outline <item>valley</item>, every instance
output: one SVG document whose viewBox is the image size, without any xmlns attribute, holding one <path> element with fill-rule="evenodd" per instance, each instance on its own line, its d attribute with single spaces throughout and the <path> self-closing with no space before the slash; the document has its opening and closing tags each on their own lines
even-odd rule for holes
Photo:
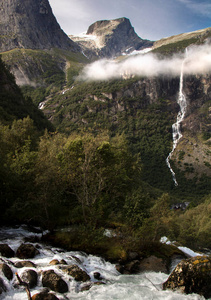
<svg viewBox="0 0 211 300">
<path fill-rule="evenodd" d="M 0 156 L 1 161 L 0 176 L 0 226 L 12 226 L 23 224 L 34 227 L 38 226 L 50 233 L 46 241 L 49 245 L 58 246 L 69 251 L 84 251 L 90 254 L 100 255 L 113 263 L 129 261 L 131 253 L 138 253 L 140 260 L 153 256 L 168 260 L 172 253 L 163 246 L 159 239 L 164 236 L 197 250 L 211 249 L 211 147 L 211 99 L 210 28 L 153 41 L 140 38 L 128 19 L 123 17 L 113 20 L 100 20 L 90 25 L 85 34 L 78 37 L 64 33 L 55 19 L 48 0 L 12 0 L 8 3 L 0 0 L 0 16 L 2 21 L 0 25 Z M 117 237 L 111 241 L 103 236 L 105 229 L 114 231 Z M 189 203 L 185 209 L 171 209 L 181 203 Z M 178 99 L 181 94 L 185 103 L 184 111 Z M 74 229 L 66 232 L 58 230 L 66 227 Z"/>
</svg>

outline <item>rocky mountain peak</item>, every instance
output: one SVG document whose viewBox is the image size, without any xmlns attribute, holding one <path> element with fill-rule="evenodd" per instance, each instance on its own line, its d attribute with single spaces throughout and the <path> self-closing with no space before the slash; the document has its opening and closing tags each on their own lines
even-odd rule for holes
<svg viewBox="0 0 211 300">
<path fill-rule="evenodd" d="M 136 50 L 144 49 L 153 45 L 153 42 L 146 40 L 141 39 L 136 33 L 130 22 L 130 20 L 124 17 L 119 19 L 109 20 L 101 20 L 94 23 L 90 25 L 85 35 L 76 37 L 72 36 L 70 37 L 81 46 L 85 54 L 90 58 L 107 57 L 107 58 L 121 55 L 124 53 L 128 54 Z"/>
<path fill-rule="evenodd" d="M 135 33 L 133 28 L 130 22 L 130 20 L 124 17 L 122 18 L 111 20 L 105 20 L 97 21 L 91 25 L 89 27 L 87 31 L 88 36 L 90 34 L 100 36 L 107 34 L 112 34 L 114 30 L 126 30 L 126 32 L 131 30 L 132 29 L 134 33 Z"/>
<path fill-rule="evenodd" d="M 7 51 L 16 48 L 39 49 L 44 49 L 59 48 L 68 49 L 74 51 L 78 51 L 79 47 L 72 41 L 68 37 L 61 29 L 54 16 L 48 0 L 0 0 L 0 21 L 1 19 L 0 28 L 0 51 Z"/>
</svg>

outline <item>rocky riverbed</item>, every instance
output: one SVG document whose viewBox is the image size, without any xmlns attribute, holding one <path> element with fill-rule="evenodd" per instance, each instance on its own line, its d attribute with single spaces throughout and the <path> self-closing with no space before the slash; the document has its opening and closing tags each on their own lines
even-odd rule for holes
<svg viewBox="0 0 211 300">
<path fill-rule="evenodd" d="M 173 277 L 174 272 L 178 275 L 178 270 L 173 272 L 170 277 L 161 259 L 152 256 L 145 259 L 140 262 L 135 255 L 127 265 L 117 265 L 106 261 L 100 257 L 87 254 L 83 252 L 71 251 L 65 251 L 57 247 L 50 247 L 46 244 L 40 243 L 41 233 L 32 233 L 22 226 L 16 229 L 8 228 L 2 228 L 0 232 L 0 299 L 10 300 L 11 299 L 20 299 L 27 300 L 30 294 L 33 300 L 80 299 L 144 299 L 185 299 L 198 300 L 210 297 L 209 284 L 203 288 L 203 281 L 199 281 L 202 286 L 198 285 L 199 289 L 193 289 L 181 288 L 182 284 L 175 283 L 179 278 L 181 279 L 183 275 L 188 278 L 187 272 Z M 210 258 L 206 255 L 206 262 L 202 255 L 200 259 L 201 264 L 196 264 L 197 258 L 191 261 L 185 260 L 184 265 L 188 265 L 192 273 L 194 269 L 190 267 L 192 265 L 197 267 L 197 272 L 193 272 L 202 278 L 201 273 L 206 269 L 206 278 L 210 279 Z M 181 290 L 191 293 L 190 295 L 181 294 Z M 185 282 L 184 278 L 183 285 L 190 285 L 190 281 Z M 152 271 L 152 265 L 158 269 Z M 197 285 L 197 277 L 193 283 Z M 164 288 L 168 290 L 163 290 L 163 283 L 165 282 Z M 173 292 L 167 288 L 176 290 Z M 175 257 L 174 263 L 178 262 Z M 201 270 L 198 266 L 201 265 Z"/>
</svg>

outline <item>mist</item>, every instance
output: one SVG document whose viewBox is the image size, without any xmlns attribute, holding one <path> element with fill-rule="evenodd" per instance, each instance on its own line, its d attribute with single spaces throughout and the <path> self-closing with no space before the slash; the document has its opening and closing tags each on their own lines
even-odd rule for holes
<svg viewBox="0 0 211 300">
<path fill-rule="evenodd" d="M 79 78 L 82 80 L 106 80 L 122 78 L 126 78 L 134 76 L 147 76 L 147 77 L 164 75 L 171 76 L 179 76 L 181 72 L 182 65 L 183 63 L 183 70 L 184 74 L 205 74 L 211 72 L 211 45 L 209 44 L 198 46 L 189 46 L 184 53 L 178 54 L 166 59 L 159 59 L 157 55 L 150 52 L 146 54 L 142 54 L 131 56 L 121 61 L 103 59 L 90 64 L 83 69 L 82 73 Z"/>
</svg>

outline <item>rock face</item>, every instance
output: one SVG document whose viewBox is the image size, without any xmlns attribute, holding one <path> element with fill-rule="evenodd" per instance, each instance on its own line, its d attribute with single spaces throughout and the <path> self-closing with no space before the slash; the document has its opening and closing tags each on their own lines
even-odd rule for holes
<svg viewBox="0 0 211 300">
<path fill-rule="evenodd" d="M 70 36 L 83 50 L 84 54 L 90 58 L 105 57 L 107 58 L 122 55 L 120 54 L 124 53 L 128 54 L 136 50 L 142 49 L 153 46 L 153 42 L 146 40 L 141 39 L 135 32 L 128 18 L 121 18 L 113 20 L 104 20 L 98 21 L 93 24 L 89 27 L 85 36 L 78 37 Z"/>
<path fill-rule="evenodd" d="M 196 257 L 181 261 L 174 270 L 171 274 L 168 279 L 163 285 L 163 289 L 170 289 L 174 290 L 178 289 L 188 294 L 192 293 L 196 293 L 202 295 L 206 298 L 211 298 L 211 258 L 206 256 L 198 256 Z"/>
<path fill-rule="evenodd" d="M 72 41 L 68 37 L 61 29 L 54 16 L 48 0 L 6 0 L 0 0 L 0 17 L 1 21 L 0 26 L 0 51 L 6 51 L 17 48 L 36 49 L 43 49 L 60 48 L 75 51 L 79 51 L 79 47 Z"/>
</svg>

